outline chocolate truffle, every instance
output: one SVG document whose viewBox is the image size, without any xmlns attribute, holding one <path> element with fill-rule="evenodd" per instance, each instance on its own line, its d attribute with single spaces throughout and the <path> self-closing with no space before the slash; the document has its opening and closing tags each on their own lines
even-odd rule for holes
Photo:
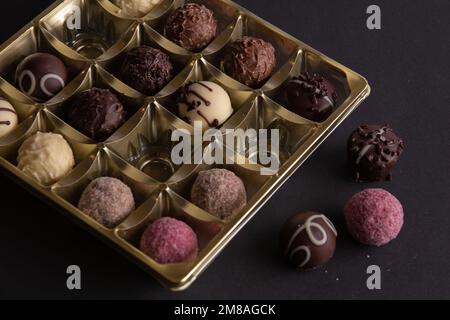
<svg viewBox="0 0 450 320">
<path fill-rule="evenodd" d="M 67 141 L 59 134 L 37 132 L 36 134 L 26 139 L 18 150 L 18 155 L 17 160 L 19 169 L 23 171 L 27 175 L 35 179 L 41 184 L 48 185 L 58 181 L 69 173 L 75 164 L 74 156 L 71 148 Z"/>
<path fill-rule="evenodd" d="M 189 3 L 174 11 L 168 19 L 165 28 L 167 37 L 174 42 L 185 49 L 191 51 L 200 51 L 207 47 L 211 41 L 215 38 L 217 31 L 217 21 L 212 11 L 203 5 L 195 3 Z"/>
<path fill-rule="evenodd" d="M 122 221 L 126 219 L 135 208 L 135 203 L 132 191 L 128 186 L 118 179 L 110 177 L 101 177 L 92 181 L 83 192 L 78 204 L 78 208 L 92 218 L 102 225 L 108 228 L 114 228 L 119 225 Z"/>
<path fill-rule="evenodd" d="M 233 110 L 230 98 L 227 92 L 220 86 L 213 82 L 201 81 L 191 83 L 184 87 L 182 95 L 182 100 L 179 104 L 179 111 L 180 117 L 187 120 L 192 125 L 197 121 L 202 122 L 203 129 L 207 129 L 213 127 L 217 127 L 221 125 L 233 114 Z"/>
<path fill-rule="evenodd" d="M 28 56 L 18 65 L 16 72 L 16 82 L 20 90 L 31 97 L 38 102 L 45 102 L 60 92 L 65 86 L 67 82 L 68 75 L 66 67 L 62 61 L 57 57 L 53 55 L 45 53 L 36 53 Z"/>
<path fill-rule="evenodd" d="M 104 141 L 122 125 L 126 119 L 126 113 L 122 104 L 116 96 L 108 89 L 93 88 L 82 92 L 77 95 L 68 106 L 68 123 L 78 130 L 82 133 L 96 141 Z"/>
<path fill-rule="evenodd" d="M 17 127 L 18 123 L 18 117 L 16 112 L 13 106 L 7 101 L 0 97 L 0 138 L 7 135 L 8 134 Z"/>
<path fill-rule="evenodd" d="M 348 156 L 351 167 L 354 172 L 357 181 L 362 181 L 373 182 L 378 181 L 391 180 L 392 176 L 392 170 L 399 159 L 404 149 L 404 145 L 402 141 L 389 126 L 369 125 L 362 125 L 356 130 L 351 135 L 348 142 Z"/>
<path fill-rule="evenodd" d="M 379 247 L 384 245 L 396 238 L 402 229 L 404 216 L 403 208 L 398 199 L 388 192 L 382 189 L 366 189 L 352 197 L 347 203 L 344 210 L 347 227 L 350 233 L 355 239 L 364 244 Z"/>
<path fill-rule="evenodd" d="M 324 122 L 333 112 L 337 105 L 337 95 L 334 85 L 329 81 L 317 74 L 311 75 L 307 73 L 302 73 L 300 76 L 288 81 L 285 90 L 285 98 L 288 109 L 310 120 L 317 122 Z"/>
<path fill-rule="evenodd" d="M 303 270 L 313 268 L 324 265 L 333 257 L 336 246 L 337 231 L 332 223 L 325 215 L 314 212 L 305 212 L 293 216 L 283 225 L 280 235 L 280 244 L 284 256 L 289 262 Z"/>
<path fill-rule="evenodd" d="M 269 79 L 273 72 L 276 65 L 276 61 L 275 50 L 273 45 L 261 39 L 250 37 L 244 37 L 241 39 L 231 44 L 227 49 L 224 57 L 222 61 L 222 67 L 225 73 L 243 84 L 252 88 L 256 88 L 260 87 Z"/>
<path fill-rule="evenodd" d="M 195 259 L 198 253 L 198 241 L 197 236 L 193 230 L 185 223 L 176 219 L 168 217 L 164 217 L 157 220 L 147 227 L 140 240 L 140 250 L 160 264 L 165 264 L 186 262 Z"/>
<path fill-rule="evenodd" d="M 247 204 L 247 196 L 245 187 L 243 181 L 231 171 L 224 169 L 213 169 L 200 172 L 195 182 L 192 187 L 191 194 L 191 202 L 207 212 L 221 219 L 230 219 L 242 209 Z"/>
<path fill-rule="evenodd" d="M 122 10 L 124 14 L 133 17 L 140 17 L 144 16 L 150 12 L 154 7 L 162 2 L 162 0 L 115 0 L 115 2 Z"/>
<path fill-rule="evenodd" d="M 121 67 L 119 78 L 124 82 L 136 90 L 149 96 L 153 95 L 160 91 L 173 77 L 173 67 L 169 56 L 160 50 L 147 46 L 140 46 L 126 53 L 125 58 Z"/>
</svg>

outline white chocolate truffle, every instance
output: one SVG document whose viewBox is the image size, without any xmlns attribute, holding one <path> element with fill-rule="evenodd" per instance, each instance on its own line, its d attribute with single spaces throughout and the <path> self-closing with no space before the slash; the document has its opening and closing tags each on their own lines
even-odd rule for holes
<svg viewBox="0 0 450 320">
<path fill-rule="evenodd" d="M 2 137 L 6 135 L 16 128 L 18 124 L 18 117 L 16 112 L 13 106 L 7 101 L 0 97 L 0 137 Z"/>
<path fill-rule="evenodd" d="M 203 125 L 204 130 L 217 127 L 223 124 L 233 114 L 233 110 L 230 98 L 227 92 L 219 85 L 213 82 L 203 81 L 188 84 L 183 90 L 182 102 L 179 103 L 179 115 L 193 125 L 195 121 L 201 121 Z"/>
<path fill-rule="evenodd" d="M 136 17 L 141 17 L 149 13 L 153 8 L 154 7 L 162 2 L 162 0 L 116 0 L 117 5 L 121 8 L 124 14 L 129 16 Z"/>
<path fill-rule="evenodd" d="M 70 146 L 66 140 L 61 135 L 52 133 L 44 133 L 38 132 L 24 141 L 18 152 L 18 168 L 22 170 L 27 175 L 32 177 L 42 184 L 46 185 L 51 184 L 59 180 L 68 174 L 75 165 L 74 155 Z"/>
</svg>

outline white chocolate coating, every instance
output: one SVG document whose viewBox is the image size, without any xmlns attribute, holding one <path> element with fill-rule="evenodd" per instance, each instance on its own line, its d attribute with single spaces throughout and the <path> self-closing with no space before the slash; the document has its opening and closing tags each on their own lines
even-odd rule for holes
<svg viewBox="0 0 450 320">
<path fill-rule="evenodd" d="M 179 103 L 179 113 L 181 117 L 187 119 L 192 125 L 196 121 L 202 121 L 204 131 L 205 130 L 211 127 L 216 127 L 222 125 L 233 114 L 233 110 L 230 98 L 227 92 L 220 86 L 214 82 L 200 81 L 188 85 L 185 89 L 185 98 L 183 102 Z"/>
<path fill-rule="evenodd" d="M 117 5 L 122 9 L 124 14 L 129 16 L 136 17 L 141 17 L 149 13 L 153 8 L 154 7 L 162 2 L 162 0 L 116 0 Z"/>
<path fill-rule="evenodd" d="M 16 128 L 18 124 L 18 117 L 16 112 L 13 106 L 7 101 L 0 98 L 0 138 L 9 134 L 12 130 Z"/>
<path fill-rule="evenodd" d="M 32 177 L 42 184 L 46 185 L 51 184 L 59 180 L 69 173 L 75 164 L 74 156 L 71 148 L 67 141 L 59 134 L 39 132 L 25 140 L 19 150 L 17 160 L 18 164 L 18 168 L 22 170 L 27 175 Z"/>
</svg>

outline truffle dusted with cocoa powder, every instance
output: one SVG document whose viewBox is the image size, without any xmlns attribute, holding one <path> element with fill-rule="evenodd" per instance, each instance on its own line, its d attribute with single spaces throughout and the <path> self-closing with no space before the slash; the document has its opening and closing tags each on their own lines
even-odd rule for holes
<svg viewBox="0 0 450 320">
<path fill-rule="evenodd" d="M 147 46 L 140 46 L 126 53 L 125 58 L 121 67 L 119 76 L 122 81 L 138 91 L 151 97 L 157 93 L 173 79 L 173 66 L 168 55 L 160 50 Z"/>
<path fill-rule="evenodd" d="M 275 49 L 273 45 L 261 39 L 250 37 L 245 37 L 231 44 L 226 51 L 226 52 L 222 62 L 223 71 L 236 80 L 252 88 L 257 88 L 262 86 L 271 76 L 276 65 L 276 60 Z"/>
<path fill-rule="evenodd" d="M 348 142 L 348 155 L 350 164 L 354 172 L 357 181 L 364 181 L 371 182 L 387 180 L 391 180 L 392 176 L 392 170 L 402 154 L 404 149 L 404 143 L 395 133 L 392 128 L 387 126 L 371 125 L 362 125 L 356 130 L 351 135 Z"/>
<path fill-rule="evenodd" d="M 189 3 L 174 11 L 167 21 L 165 30 L 168 38 L 185 49 L 191 51 L 200 51 L 207 47 L 215 37 L 217 32 L 218 24 L 213 12 L 204 5 L 193 3 Z"/>
</svg>

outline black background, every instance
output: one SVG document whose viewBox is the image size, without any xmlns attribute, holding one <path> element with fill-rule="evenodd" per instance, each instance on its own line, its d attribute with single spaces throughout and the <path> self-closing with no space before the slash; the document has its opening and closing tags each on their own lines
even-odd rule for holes
<svg viewBox="0 0 450 320">
<path fill-rule="evenodd" d="M 293 1 L 289 0 L 237 0 L 245 7 L 333 58 L 367 77 L 373 89 L 372 95 L 320 148 L 280 190 L 234 240 L 189 290 L 175 294 L 164 289 L 149 276 L 98 240 L 3 176 L 0 177 L 1 200 L 0 245 L 0 298 L 109 298 L 152 299 L 291 299 L 324 298 L 450 298 L 450 253 L 449 148 L 450 68 L 449 64 L 450 42 L 450 0 L 411 1 L 403 0 L 375 0 L 382 9 L 382 31 L 369 31 L 366 27 L 366 9 L 374 1 L 360 0 Z M 302 273 L 285 265 L 278 257 L 277 236 L 279 227 L 291 214 L 309 209 L 327 213 L 335 223 L 340 233 L 336 255 L 329 265 L 319 270 Z M 370 248 L 358 244 L 347 235 L 343 221 L 342 208 L 349 196 L 367 187 L 382 187 L 396 195 L 404 205 L 406 217 L 404 229 L 397 240 L 382 248 Z M 361 123 L 390 124 L 405 141 L 407 149 L 396 170 L 393 182 L 362 185 L 352 182 L 346 168 L 345 143 L 350 132 Z M 52 0 L 15 0 L 2 2 L 0 40 L 4 41 L 50 4 Z M 82 267 L 82 291 L 71 292 L 66 289 L 66 266 L 76 264 Z M 382 291 L 369 291 L 366 287 L 366 267 L 377 263 L 382 269 Z"/>
</svg>

